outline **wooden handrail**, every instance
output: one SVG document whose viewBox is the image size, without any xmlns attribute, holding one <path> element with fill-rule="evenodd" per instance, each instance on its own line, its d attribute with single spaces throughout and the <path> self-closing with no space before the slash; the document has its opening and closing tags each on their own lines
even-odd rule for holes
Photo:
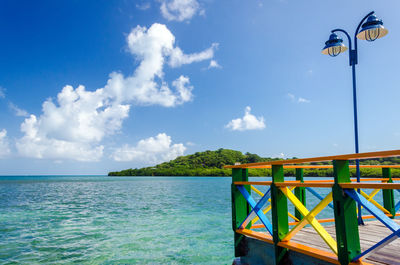
<svg viewBox="0 0 400 265">
<path fill-rule="evenodd" d="M 400 183 L 341 183 L 339 184 L 342 188 L 347 189 L 400 189 Z"/>
<path fill-rule="evenodd" d="M 286 169 L 298 169 L 296 168 L 305 169 L 328 169 L 333 168 L 333 165 L 284 165 L 283 167 Z M 400 165 L 360 165 L 360 168 L 400 168 Z M 244 168 L 257 169 L 261 169 L 259 168 L 269 169 L 273 166 L 270 165 L 260 165 L 256 166 L 248 166 Z M 351 165 L 348 167 L 352 168 L 356 168 L 356 165 Z M 228 165 L 223 167 L 225 168 L 230 168 L 233 166 Z M 242 164 L 245 165 L 250 165 L 248 164 Z M 239 165 L 234 165 L 237 166 Z"/>
<path fill-rule="evenodd" d="M 400 150 L 391 150 L 389 151 L 369 152 L 365 153 L 351 154 L 343 155 L 329 156 L 309 158 L 295 159 L 281 160 L 264 162 L 254 163 L 250 163 L 238 165 L 232 165 L 226 166 L 223 168 L 249 168 L 258 166 L 275 165 L 301 164 L 302 163 L 319 162 L 337 160 L 350 160 L 361 159 L 376 158 L 391 157 L 400 156 Z"/>
</svg>

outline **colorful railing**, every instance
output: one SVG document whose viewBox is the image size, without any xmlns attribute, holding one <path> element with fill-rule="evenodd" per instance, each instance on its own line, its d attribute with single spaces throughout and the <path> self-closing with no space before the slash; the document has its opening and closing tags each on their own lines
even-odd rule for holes
<svg viewBox="0 0 400 265">
<path fill-rule="evenodd" d="M 392 219 L 400 215 L 396 213 L 400 208 L 400 201 L 395 203 L 394 191 L 400 192 L 400 179 L 391 178 L 391 168 L 400 168 L 400 166 L 374 165 L 360 166 L 364 168 L 382 168 L 382 175 L 375 178 L 362 178 L 360 183 L 350 177 L 350 170 L 349 160 L 400 156 L 400 150 L 300 159 L 286 160 L 226 166 L 226 168 L 232 168 L 232 214 L 233 228 L 235 232 L 235 257 L 243 256 L 243 235 L 252 237 L 273 244 L 275 252 L 275 264 L 281 264 L 288 250 L 299 252 L 334 264 L 361 264 L 364 258 L 398 238 L 400 234 L 400 226 Z M 388 228 L 392 233 L 376 244 L 361 252 L 356 203 L 360 204 L 363 209 L 370 213 L 361 217 L 365 219 L 375 218 Z M 291 238 L 307 225 L 313 227 L 318 234 L 329 247 L 331 252 L 326 251 L 294 242 Z M 322 180 L 304 180 L 302 170 L 306 168 L 333 168 L 333 177 Z M 247 171 L 251 168 L 272 168 L 272 181 L 249 181 Z M 306 206 L 306 191 L 319 199 L 319 203 L 310 211 Z M 319 219 L 315 218 L 325 207 L 330 207 L 334 213 L 334 218 Z M 285 181 L 284 168 L 296 168 L 296 181 Z M 336 240 L 328 233 L 321 223 L 335 223 Z M 297 164 L 321 161 L 332 161 L 332 165 L 321 166 L 299 165 Z M 318 192 L 319 188 L 331 189 L 328 195 L 323 196 Z M 379 204 L 375 197 L 381 189 L 383 205 Z M 288 200 L 295 208 L 294 216 L 288 210 Z M 267 186 L 266 192 L 262 192 L 254 186 Z M 260 198 L 257 203 L 252 195 L 253 190 Z M 271 210 L 271 220 L 265 215 Z M 265 232 L 255 231 L 260 228 L 265 229 Z M 366 189 L 373 190 L 367 194 Z M 293 221 L 289 223 L 289 216 Z"/>
</svg>

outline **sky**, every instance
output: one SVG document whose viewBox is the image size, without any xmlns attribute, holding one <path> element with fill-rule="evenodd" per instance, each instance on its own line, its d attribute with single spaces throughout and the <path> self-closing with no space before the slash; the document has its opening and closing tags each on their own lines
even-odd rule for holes
<svg viewBox="0 0 400 265">
<path fill-rule="evenodd" d="M 354 153 L 354 126 L 351 70 L 347 52 L 333 58 L 320 53 L 325 43 L 334 28 L 346 29 L 352 37 L 360 20 L 372 10 L 389 31 L 388 35 L 373 42 L 358 41 L 357 90 L 360 152 L 400 149 L 400 117 L 398 108 L 400 96 L 400 55 L 397 51 L 400 40 L 400 1 L 336 1 L 334 5 L 325 1 L 263 0 L 206 0 L 36 1 L 2 0 L 0 7 L 0 175 L 79 174 L 106 174 L 110 171 L 150 166 L 195 152 L 225 148 L 254 153 L 264 157 L 308 157 Z"/>
</svg>

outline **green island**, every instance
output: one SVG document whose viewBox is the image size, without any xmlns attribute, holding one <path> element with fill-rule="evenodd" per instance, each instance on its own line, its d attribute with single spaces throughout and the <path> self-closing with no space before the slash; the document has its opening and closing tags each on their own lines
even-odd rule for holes
<svg viewBox="0 0 400 265">
<path fill-rule="evenodd" d="M 283 158 L 263 158 L 256 154 L 248 153 L 243 154 L 242 152 L 228 149 L 220 149 L 213 151 L 197 152 L 193 154 L 179 157 L 173 160 L 149 167 L 130 169 L 108 173 L 108 176 L 231 176 L 231 169 L 224 169 L 224 165 L 232 165 L 238 162 L 242 164 L 245 163 L 252 163 L 279 160 Z M 360 165 L 400 165 L 400 157 L 392 157 L 390 158 L 371 159 L 361 160 Z M 328 176 L 333 174 L 333 169 L 304 169 L 304 176 L 313 177 L 319 177 Z M 375 177 L 383 174 L 380 168 L 361 168 L 361 177 Z M 249 176 L 271 176 L 271 169 L 249 169 Z M 295 169 L 285 169 L 285 176 L 295 176 Z M 392 177 L 400 177 L 400 169 L 392 169 Z M 328 162 L 321 162 L 317 163 L 309 163 L 309 165 L 326 165 L 331 164 Z M 356 169 L 351 169 L 352 176 L 356 177 Z"/>
</svg>

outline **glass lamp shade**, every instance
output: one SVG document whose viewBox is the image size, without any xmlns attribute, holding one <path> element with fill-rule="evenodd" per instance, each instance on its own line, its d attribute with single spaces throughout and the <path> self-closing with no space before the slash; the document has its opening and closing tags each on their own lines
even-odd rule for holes
<svg viewBox="0 0 400 265">
<path fill-rule="evenodd" d="M 325 46 L 322 50 L 322 54 L 330 55 L 330 56 L 334 57 L 341 53 L 346 51 L 348 48 L 343 44 L 343 40 L 338 37 L 335 33 L 332 33 L 330 36 L 329 40 L 325 42 Z"/>
<path fill-rule="evenodd" d="M 387 29 L 383 27 L 383 25 L 382 21 L 378 19 L 375 15 L 371 15 L 363 25 L 361 31 L 357 34 L 357 38 L 361 40 L 373 41 L 379 38 L 381 38 L 388 34 L 388 30 Z"/>
</svg>

